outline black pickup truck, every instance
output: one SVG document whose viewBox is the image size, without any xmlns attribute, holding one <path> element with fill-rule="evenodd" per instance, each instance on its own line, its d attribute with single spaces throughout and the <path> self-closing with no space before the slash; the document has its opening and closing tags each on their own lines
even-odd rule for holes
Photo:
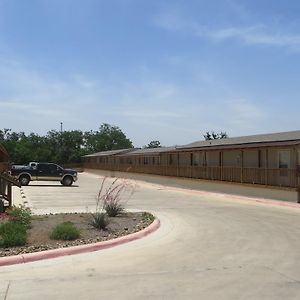
<svg viewBox="0 0 300 300">
<path fill-rule="evenodd" d="M 27 165 L 12 165 L 10 172 L 10 175 L 15 178 L 18 179 L 21 185 L 24 186 L 28 185 L 30 181 L 59 181 L 65 186 L 72 186 L 73 182 L 77 181 L 77 171 L 70 169 L 65 169 L 53 163 L 44 163 L 32 162 Z"/>
</svg>

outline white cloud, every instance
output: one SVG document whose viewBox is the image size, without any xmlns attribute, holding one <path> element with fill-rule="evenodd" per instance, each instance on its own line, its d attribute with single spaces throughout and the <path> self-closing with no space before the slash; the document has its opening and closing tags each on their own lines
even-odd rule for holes
<svg viewBox="0 0 300 300">
<path fill-rule="evenodd" d="M 277 24 L 269 24 L 261 22 L 248 25 L 249 26 L 241 25 L 225 26 L 221 28 L 214 28 L 192 20 L 188 17 L 182 15 L 176 11 L 171 11 L 157 15 L 154 19 L 154 24 L 163 29 L 171 31 L 177 31 L 193 35 L 198 37 L 210 39 L 217 42 L 225 41 L 230 39 L 239 41 L 247 45 L 261 45 L 283 47 L 296 51 L 300 51 L 300 33 L 296 32 L 286 32 Z"/>
</svg>

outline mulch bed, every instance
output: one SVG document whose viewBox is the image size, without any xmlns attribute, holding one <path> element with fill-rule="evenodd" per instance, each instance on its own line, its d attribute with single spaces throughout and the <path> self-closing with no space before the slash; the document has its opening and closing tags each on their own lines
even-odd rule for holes
<svg viewBox="0 0 300 300">
<path fill-rule="evenodd" d="M 104 241 L 127 235 L 142 230 L 148 226 L 153 222 L 141 212 L 135 213 L 126 212 L 119 216 L 113 218 L 109 218 L 110 222 L 106 231 L 96 229 L 89 224 L 90 214 L 86 213 L 74 213 L 54 214 L 33 216 L 31 227 L 28 231 L 28 237 L 26 246 L 7 248 L 0 248 L 0 257 L 43 251 L 53 249 L 87 244 Z M 65 222 L 66 221 L 72 221 L 80 231 L 80 238 L 73 241 L 69 241 L 51 240 L 49 237 L 51 230 L 58 224 Z M 5 218 L 2 218 L 1 222 L 5 221 Z"/>
</svg>

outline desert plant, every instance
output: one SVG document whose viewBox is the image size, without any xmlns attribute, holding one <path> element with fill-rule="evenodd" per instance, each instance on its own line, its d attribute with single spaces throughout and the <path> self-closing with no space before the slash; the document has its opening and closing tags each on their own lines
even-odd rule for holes
<svg viewBox="0 0 300 300">
<path fill-rule="evenodd" d="M 119 203 L 118 199 L 109 199 L 109 196 L 106 200 L 105 198 L 106 202 L 104 208 L 106 212 L 109 217 L 115 217 L 118 215 L 119 215 L 125 211 L 125 209 L 121 203 Z"/>
<path fill-rule="evenodd" d="M 8 247 L 21 246 L 25 244 L 27 238 L 26 227 L 20 223 L 18 223 L 13 221 L 9 221 L 0 225 L 0 247 L 4 247 L 2 248 Z"/>
<path fill-rule="evenodd" d="M 11 220 L 22 225 L 26 228 L 30 228 L 32 218 L 32 214 L 30 209 L 22 206 L 20 207 L 13 206 L 13 207 L 8 210 L 8 215 L 10 216 Z"/>
<path fill-rule="evenodd" d="M 124 197 L 124 193 L 127 192 L 128 199 L 131 197 L 135 190 L 135 186 L 131 183 L 124 179 L 117 178 L 105 189 L 104 187 L 107 177 L 104 177 L 101 184 L 96 200 L 96 212 L 101 212 L 106 211 L 109 217 L 114 217 L 120 214 L 125 211 L 123 203 L 125 202 Z"/>
<path fill-rule="evenodd" d="M 79 230 L 72 222 L 68 221 L 67 221 L 65 222 L 64 222 L 55 226 L 50 234 L 50 238 L 56 240 L 73 240 L 77 239 L 80 235 L 80 231 Z"/>
<path fill-rule="evenodd" d="M 107 227 L 109 223 L 109 220 L 107 214 L 103 212 L 97 212 L 93 214 L 92 213 L 90 219 L 89 224 L 95 228 L 101 230 L 106 230 Z"/>
</svg>

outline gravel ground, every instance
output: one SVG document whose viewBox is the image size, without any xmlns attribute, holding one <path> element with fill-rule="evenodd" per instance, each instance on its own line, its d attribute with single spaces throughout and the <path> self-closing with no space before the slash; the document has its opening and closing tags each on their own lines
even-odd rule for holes
<svg viewBox="0 0 300 300">
<path fill-rule="evenodd" d="M 31 227 L 28 232 L 27 244 L 21 247 L 5 248 L 0 249 L 0 257 L 36 252 L 59 248 L 79 245 L 93 243 L 112 239 L 139 231 L 150 225 L 152 221 L 147 214 L 141 212 L 137 213 L 130 213 L 128 212 L 113 218 L 109 218 L 110 221 L 107 230 L 97 230 L 89 224 L 90 214 L 86 213 L 58 214 L 51 214 L 47 215 L 33 216 Z M 69 241 L 51 240 L 49 237 L 50 232 L 54 226 L 66 221 L 72 221 L 80 231 L 80 238 L 73 241 Z"/>
</svg>

